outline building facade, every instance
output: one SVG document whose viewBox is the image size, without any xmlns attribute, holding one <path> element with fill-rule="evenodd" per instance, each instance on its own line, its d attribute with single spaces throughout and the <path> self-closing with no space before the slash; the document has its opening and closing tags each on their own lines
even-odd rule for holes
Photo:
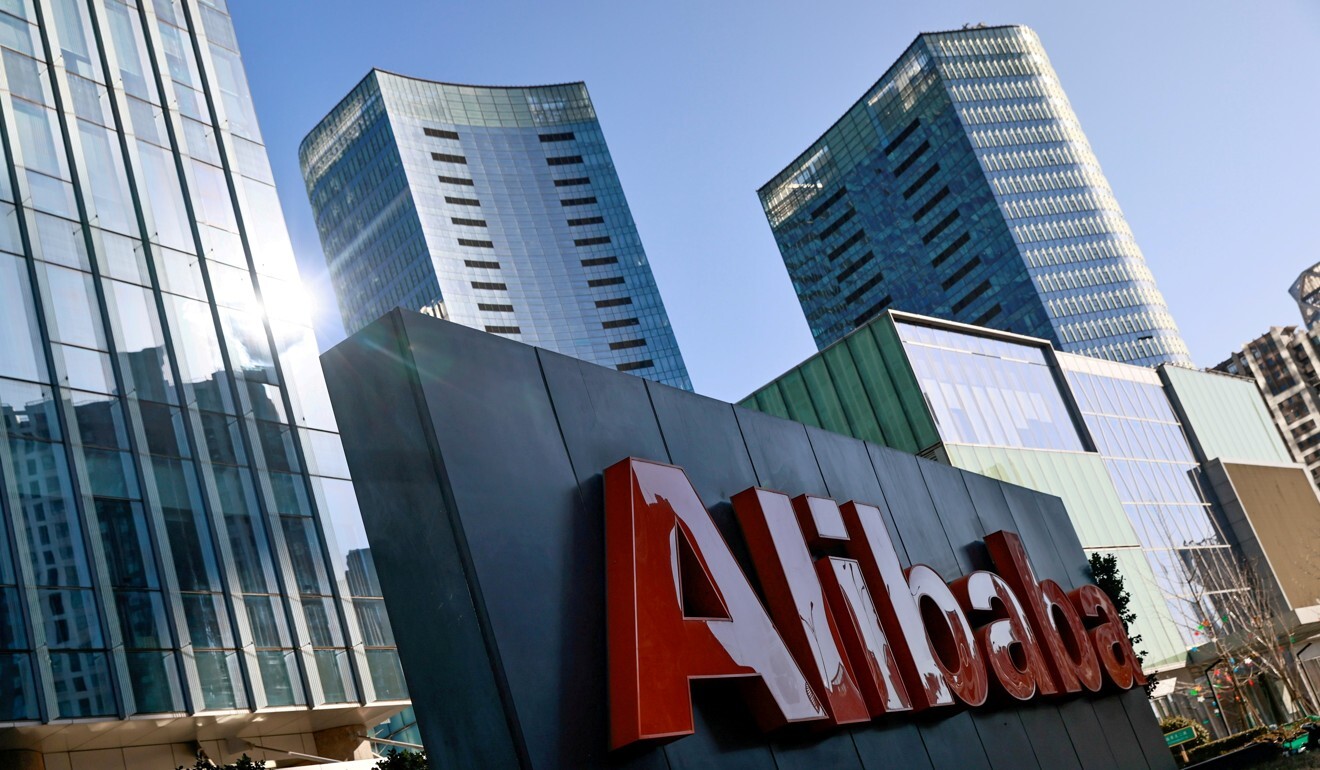
<svg viewBox="0 0 1320 770">
<path fill-rule="evenodd" d="M 817 140 L 758 193 L 818 347 L 825 348 L 887 307 L 1049 339 L 1061 350 L 1139 365 L 1191 364 L 1185 345 L 1037 36 L 1027 27 L 1007 26 L 922 34 L 872 88 Z"/>
<path fill-rule="evenodd" d="M 1265 334 L 1253 340 L 1216 366 L 1216 370 L 1245 377 L 1254 380 L 1267 404 L 1279 431 L 1296 461 L 1306 465 L 1316 482 L 1320 484 L 1320 375 L 1317 371 L 1320 351 L 1320 264 L 1303 271 L 1290 288 L 1290 294 L 1296 302 L 1305 322 L 1305 327 L 1273 327 Z"/>
<path fill-rule="evenodd" d="M 1249 378 L 1255 382 L 1269 407 L 1275 425 L 1286 442 L 1293 457 L 1307 466 L 1316 482 L 1320 484 L 1320 378 L 1316 362 L 1320 360 L 1320 335 L 1314 330 L 1291 326 L 1271 328 L 1269 332 L 1246 344 L 1244 348 L 1216 366 L 1216 370 Z"/>
<path fill-rule="evenodd" d="M 0 8 L 0 145 L 6 168 L 0 179 L 0 432 L 0 766 L 76 768 L 169 767 L 189 762 L 199 746 L 217 760 L 241 753 L 289 762 L 291 752 L 345 758 L 363 753 L 361 733 L 405 707 L 407 694 L 321 369 L 293 255 L 224 0 L 27 0 Z"/>
<path fill-rule="evenodd" d="M 396 306 L 419 311 L 690 390 L 690 381 L 589 95 L 583 83 L 523 88 L 480 87 L 432 82 L 374 70 L 303 140 L 299 158 L 346 329 L 352 333 Z"/>
<path fill-rule="evenodd" d="M 1271 564 L 1293 559 L 1276 523 L 1253 534 L 1243 522 L 1256 507 L 1275 519 L 1297 520 L 1260 494 L 1260 478 L 1278 472 L 1294 494 L 1305 473 L 1291 459 L 1250 381 L 1166 365 L 1157 370 L 1055 351 L 1048 341 L 888 311 L 742 401 L 744 406 L 940 460 L 954 466 L 1060 496 L 1085 550 L 1115 555 L 1129 591 L 1149 670 L 1182 672 L 1199 662 L 1195 650 L 1234 633 L 1224 622 L 1234 594 L 1244 589 L 1233 571 L 1241 556 L 1260 557 L 1261 570 L 1277 585 Z M 1285 613 L 1320 603 L 1313 580 L 1291 575 Z M 1241 481 L 1232 501 L 1221 500 L 1217 491 L 1232 492 L 1224 470 Z M 1310 491 L 1308 509 L 1320 513 L 1320 500 Z"/>
</svg>

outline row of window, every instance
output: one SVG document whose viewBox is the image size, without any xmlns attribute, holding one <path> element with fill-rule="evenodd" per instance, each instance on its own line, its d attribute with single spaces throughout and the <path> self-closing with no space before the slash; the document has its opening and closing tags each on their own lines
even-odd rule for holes
<svg viewBox="0 0 1320 770">
<path fill-rule="evenodd" d="M 909 199 L 919 191 L 940 169 L 939 163 L 935 163 L 926 171 L 911 185 L 903 192 L 904 199 Z"/>
<path fill-rule="evenodd" d="M 916 117 L 884 148 L 884 153 L 888 155 L 892 154 L 902 143 L 906 139 L 920 126 L 920 118 Z"/>
<path fill-rule="evenodd" d="M 932 267 L 938 267 L 961 248 L 970 241 L 970 232 L 963 232 L 960 236 L 953 241 L 940 252 L 931 262 Z"/>
<path fill-rule="evenodd" d="M 969 274 L 973 270 L 982 263 L 979 256 L 975 256 L 962 266 L 941 283 L 942 287 L 946 292 Z"/>
<path fill-rule="evenodd" d="M 893 176 L 897 178 L 901 176 L 914 165 L 916 161 L 930 149 L 930 145 L 929 141 L 924 141 L 914 149 L 911 154 L 896 166 L 893 171 Z"/>
<path fill-rule="evenodd" d="M 928 244 L 936 238 L 955 221 L 960 217 L 960 212 L 955 208 L 943 219 L 923 235 L 921 239 L 923 244 Z"/>
<path fill-rule="evenodd" d="M 955 315 L 970 306 L 973 302 L 990 289 L 991 284 L 988 278 L 979 284 L 961 299 L 954 303 L 952 307 L 952 311 Z"/>
</svg>

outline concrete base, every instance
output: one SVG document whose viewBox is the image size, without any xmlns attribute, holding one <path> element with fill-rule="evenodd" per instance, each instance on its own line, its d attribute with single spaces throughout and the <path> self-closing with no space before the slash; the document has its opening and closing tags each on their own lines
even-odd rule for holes
<svg viewBox="0 0 1320 770">
<path fill-rule="evenodd" d="M 345 726 L 330 728 L 313 733 L 318 756 L 341 761 L 371 759 L 372 755 L 369 743 L 366 738 L 368 731 L 364 725 Z"/>
</svg>

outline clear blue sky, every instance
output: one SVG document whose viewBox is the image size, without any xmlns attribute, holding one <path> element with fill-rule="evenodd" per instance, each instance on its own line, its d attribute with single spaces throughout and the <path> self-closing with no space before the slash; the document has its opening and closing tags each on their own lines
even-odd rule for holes
<svg viewBox="0 0 1320 770">
<path fill-rule="evenodd" d="M 297 145 L 308 130 L 373 66 L 425 78 L 488 85 L 538 84 L 582 80 L 587 83 L 697 391 L 714 397 L 737 400 L 816 350 L 754 192 L 819 135 L 873 83 L 919 32 L 957 28 L 968 22 L 1027 24 L 1037 30 L 1199 366 L 1210 366 L 1270 326 L 1301 322 L 1286 292 L 1297 273 L 1320 258 L 1320 3 L 1313 0 L 1168 2 L 1156 0 L 954 2 L 871 0 L 671 0 L 667 2 L 541 0 L 229 0 L 264 134 L 302 273 L 319 302 L 318 333 L 323 350 L 343 336 L 297 162 Z"/>
</svg>

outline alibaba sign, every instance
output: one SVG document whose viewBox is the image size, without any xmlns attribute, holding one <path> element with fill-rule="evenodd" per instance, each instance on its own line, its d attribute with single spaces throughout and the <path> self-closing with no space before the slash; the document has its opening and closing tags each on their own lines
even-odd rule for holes
<svg viewBox="0 0 1320 770">
<path fill-rule="evenodd" d="M 859 723 L 890 713 L 979 706 L 991 700 L 1024 700 L 1112 688 L 1127 689 L 1146 682 L 1112 601 L 1093 584 L 1068 592 L 1051 580 L 1037 580 L 1018 535 L 1001 530 L 985 538 L 996 572 L 978 571 L 949 582 L 926 564 L 902 569 L 880 511 L 874 506 L 750 488 L 731 500 L 766 599 L 762 604 L 682 468 L 630 458 L 605 471 L 609 672 L 612 746 L 618 748 L 640 741 L 679 738 L 694 730 L 689 681 L 698 678 L 738 678 L 759 724 L 767 730 L 798 722 Z"/>
</svg>

